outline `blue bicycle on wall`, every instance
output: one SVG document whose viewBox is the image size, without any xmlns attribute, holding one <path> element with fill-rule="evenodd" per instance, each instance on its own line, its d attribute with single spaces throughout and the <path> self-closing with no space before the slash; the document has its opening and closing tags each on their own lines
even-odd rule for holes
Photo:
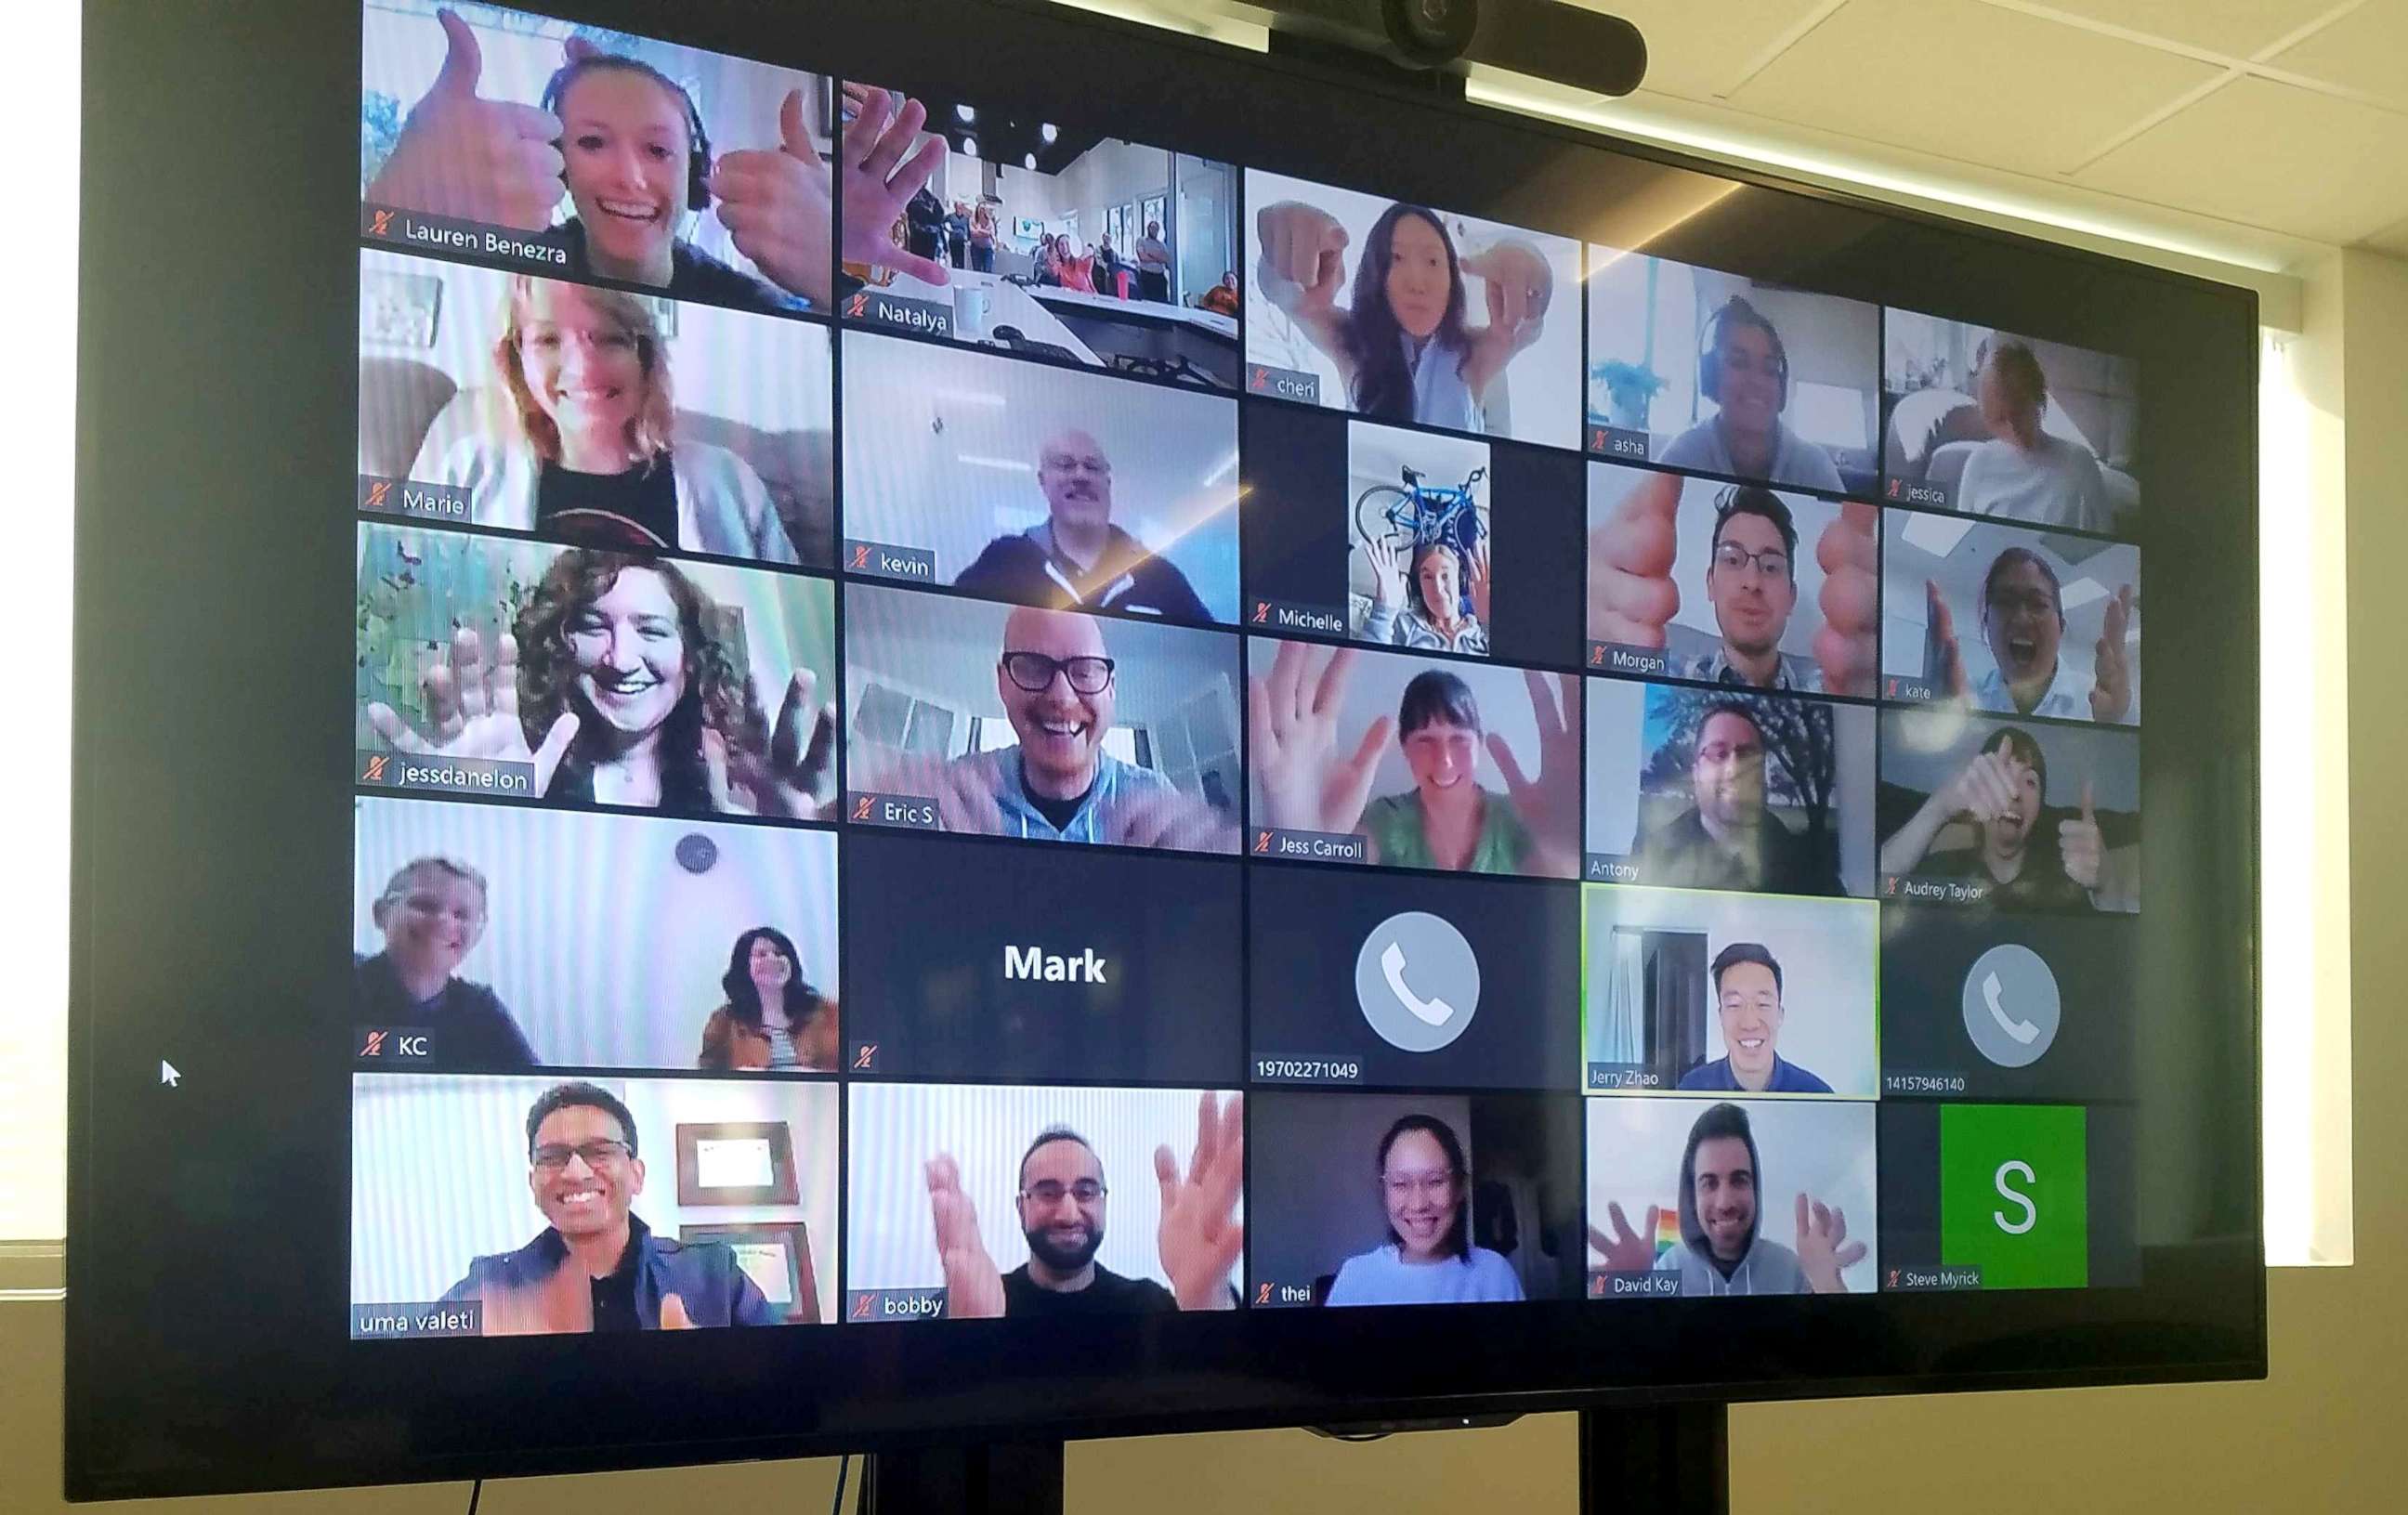
<svg viewBox="0 0 2408 1515">
<path fill-rule="evenodd" d="M 1367 546 L 1386 542 L 1410 563 L 1412 554 L 1429 545 L 1442 543 L 1453 548 L 1467 570 L 1484 534 L 1475 490 L 1484 480 L 1485 467 L 1474 468 L 1457 487 L 1430 486 L 1423 474 L 1408 465 L 1401 468 L 1401 485 L 1374 485 L 1356 497 L 1354 522 Z M 1462 612 L 1469 616 L 1472 607 L 1468 585 L 1462 593 Z"/>
</svg>

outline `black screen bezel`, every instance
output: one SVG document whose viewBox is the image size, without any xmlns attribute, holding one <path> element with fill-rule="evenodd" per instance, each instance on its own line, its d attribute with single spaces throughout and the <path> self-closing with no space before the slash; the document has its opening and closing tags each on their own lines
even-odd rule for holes
<svg viewBox="0 0 2408 1515">
<path fill-rule="evenodd" d="M 579 17 L 755 59 L 1082 113 L 1134 139 L 1560 231 L 1622 188 L 1682 167 L 1749 187 L 1660 235 L 1651 251 L 1891 305 L 2034 331 L 2139 360 L 2147 492 L 2141 539 L 2156 597 L 2145 766 L 2153 851 L 2139 1011 L 2197 1016 L 2143 1077 L 2143 1137 L 2182 1159 L 2143 1216 L 2145 1289 L 2077 1293 L 1301 1312 L 1099 1323 L 1074 1336 L 998 1322 L 652 1337 L 353 1345 L 343 1332 L 349 1082 L 321 1043 L 340 1033 L 348 924 L 350 711 L 317 692 L 348 688 L 351 511 L 342 502 L 353 428 L 359 8 L 346 0 L 86 12 L 76 555 L 66 1488 L 78 1499 L 580 1471 L 1001 1437 L 1096 1436 L 1620 1405 L 2262 1377 L 2266 1342 L 2258 1153 L 2256 303 L 2248 292 L 1837 194 L 1050 6 L 948 0 L 810 7 L 698 0 L 668 15 L 633 0 L 584 0 Z M 159 1057 L 186 1072 L 185 1090 L 159 1088 Z M 1401 162 L 1412 130 L 1442 149 Z"/>
</svg>

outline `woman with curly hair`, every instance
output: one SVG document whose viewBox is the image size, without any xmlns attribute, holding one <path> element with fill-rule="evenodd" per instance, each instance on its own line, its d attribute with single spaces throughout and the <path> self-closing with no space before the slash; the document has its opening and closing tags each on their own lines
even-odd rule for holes
<svg viewBox="0 0 2408 1515">
<path fill-rule="evenodd" d="M 838 1006 L 804 979 L 796 948 L 784 933 L 763 925 L 741 933 L 735 942 L 722 984 L 726 1001 L 706 1021 L 697 1067 L 723 1070 L 776 1069 L 833 1070 L 838 1052 Z"/>
<path fill-rule="evenodd" d="M 743 667 L 706 625 L 707 597 L 671 563 L 630 554 L 570 548 L 552 562 L 489 667 L 476 632 L 463 628 L 454 638 L 451 660 L 431 669 L 424 681 L 433 737 L 416 731 L 387 705 L 369 706 L 369 723 L 399 751 L 528 764 L 536 796 L 696 813 L 817 814 L 816 786 L 833 742 L 834 710 L 812 708 L 811 673 L 796 669 L 772 732 Z"/>
</svg>

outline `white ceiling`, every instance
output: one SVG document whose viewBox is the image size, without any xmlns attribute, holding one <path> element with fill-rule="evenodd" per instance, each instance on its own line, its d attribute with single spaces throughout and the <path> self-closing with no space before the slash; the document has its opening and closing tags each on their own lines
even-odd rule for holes
<svg viewBox="0 0 2408 1515">
<path fill-rule="evenodd" d="M 1633 21 L 1649 41 L 1648 82 L 1638 95 L 1703 106 L 1775 129 L 1787 127 L 2007 173 L 2325 245 L 2364 245 L 2408 256 L 2408 0 L 1568 0 Z"/>
</svg>

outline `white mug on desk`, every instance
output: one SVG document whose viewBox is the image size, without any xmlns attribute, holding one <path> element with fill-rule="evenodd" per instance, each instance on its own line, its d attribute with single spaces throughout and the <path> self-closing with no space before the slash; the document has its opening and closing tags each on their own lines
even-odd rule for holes
<svg viewBox="0 0 2408 1515">
<path fill-rule="evenodd" d="M 984 341 L 988 335 L 993 300 L 992 291 L 983 285 L 972 281 L 955 284 L 953 291 L 954 322 L 955 335 L 962 339 Z"/>
</svg>

